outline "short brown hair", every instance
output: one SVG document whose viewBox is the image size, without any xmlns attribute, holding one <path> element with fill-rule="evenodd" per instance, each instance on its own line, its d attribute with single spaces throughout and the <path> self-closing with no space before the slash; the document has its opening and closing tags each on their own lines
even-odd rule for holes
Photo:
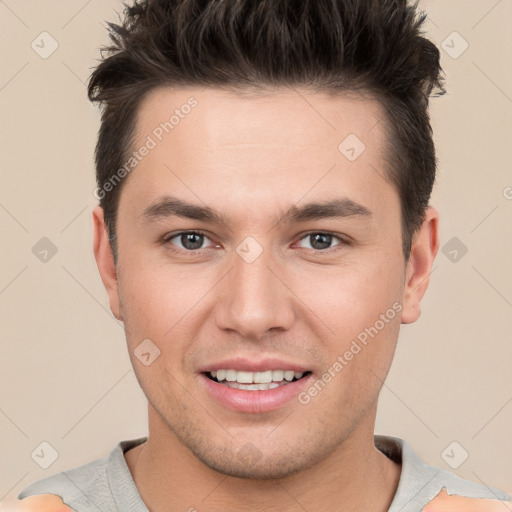
<svg viewBox="0 0 512 512">
<path fill-rule="evenodd" d="M 116 216 L 122 184 L 103 189 L 121 167 L 132 149 L 137 109 L 148 92 L 160 86 L 200 86 L 225 88 L 234 90 L 255 89 L 271 92 L 273 87 L 300 86 L 318 92 L 360 91 L 376 97 L 385 109 L 388 134 L 387 176 L 399 192 L 401 204 L 403 255 L 408 260 L 413 235 L 422 224 L 435 179 L 437 164 L 428 109 L 429 99 L 435 87 L 436 96 L 445 93 L 439 51 L 420 31 L 426 16 L 404 0 L 142 0 L 125 7 L 125 18 L 119 25 L 108 23 L 112 45 L 101 49 L 107 54 L 91 75 L 88 90 L 89 100 L 99 102 L 103 110 L 95 155 L 97 184 L 102 193 L 99 197 L 115 258 L 117 261 Z"/>
</svg>

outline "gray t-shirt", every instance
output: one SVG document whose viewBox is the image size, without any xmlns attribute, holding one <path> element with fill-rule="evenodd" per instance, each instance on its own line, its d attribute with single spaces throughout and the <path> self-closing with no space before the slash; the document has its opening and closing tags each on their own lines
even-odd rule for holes
<svg viewBox="0 0 512 512">
<path fill-rule="evenodd" d="M 31 484 L 18 495 L 18 499 L 40 494 L 53 494 L 61 497 L 64 503 L 78 512 L 149 512 L 141 498 L 125 460 L 123 453 L 147 440 L 146 436 L 141 438 L 119 442 L 108 456 L 90 462 L 82 466 L 47 477 Z M 512 502 L 512 497 L 500 490 L 463 479 L 444 469 L 424 464 L 408 443 L 399 438 L 389 436 L 375 435 L 375 446 L 392 460 L 401 463 L 402 467 L 398 488 L 388 512 L 419 512 L 445 487 L 448 493 L 473 498 L 497 499 Z M 199 511 L 200 506 L 196 504 Z"/>
</svg>

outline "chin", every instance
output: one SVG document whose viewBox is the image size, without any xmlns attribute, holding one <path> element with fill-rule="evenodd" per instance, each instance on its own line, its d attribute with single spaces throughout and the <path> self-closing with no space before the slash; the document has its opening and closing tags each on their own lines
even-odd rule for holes
<svg viewBox="0 0 512 512">
<path fill-rule="evenodd" d="M 242 479 L 261 480 L 272 480 L 285 478 L 299 472 L 305 468 L 301 464 L 297 464 L 297 461 L 290 461 L 286 466 L 281 463 L 275 463 L 264 458 L 254 465 L 250 466 L 243 462 L 234 460 L 226 461 L 202 459 L 203 463 L 215 471 L 224 475 Z"/>
<path fill-rule="evenodd" d="M 205 451 L 199 450 L 195 447 L 189 447 L 196 457 L 205 465 L 215 471 L 224 475 L 243 479 L 266 480 L 281 479 L 303 471 L 313 466 L 322 460 L 327 455 L 329 450 L 325 450 L 325 455 L 319 447 L 308 451 L 291 446 L 287 446 L 275 451 L 262 452 L 253 443 L 249 442 L 236 451 L 226 450 L 221 451 L 217 448 Z"/>
</svg>

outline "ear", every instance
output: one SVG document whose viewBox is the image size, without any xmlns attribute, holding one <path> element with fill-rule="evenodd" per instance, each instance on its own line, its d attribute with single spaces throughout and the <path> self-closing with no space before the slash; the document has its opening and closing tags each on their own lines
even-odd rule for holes
<svg viewBox="0 0 512 512">
<path fill-rule="evenodd" d="M 425 218 L 421 226 L 414 236 L 412 241 L 411 250 L 406 267 L 406 272 L 401 323 L 408 324 L 417 321 L 421 314 L 420 304 L 428 286 L 432 267 L 439 247 L 439 214 L 433 207 L 429 206 L 426 212 Z"/>
<path fill-rule="evenodd" d="M 93 227 L 94 231 L 93 246 L 94 253 L 101 278 L 109 297 L 110 307 L 113 314 L 118 320 L 122 321 L 122 317 L 120 309 L 120 303 L 118 289 L 117 273 L 114 261 L 113 254 L 108 237 L 108 233 L 104 218 L 104 210 L 98 205 L 93 211 Z"/>
</svg>

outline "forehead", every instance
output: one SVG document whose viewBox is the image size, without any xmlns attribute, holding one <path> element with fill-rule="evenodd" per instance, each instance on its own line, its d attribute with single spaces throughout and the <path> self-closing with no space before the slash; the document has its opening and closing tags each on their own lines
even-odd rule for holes
<svg viewBox="0 0 512 512">
<path fill-rule="evenodd" d="M 144 146 L 150 146 L 128 178 L 130 201 L 147 205 L 166 193 L 210 203 L 227 208 L 235 204 L 248 206 L 237 215 L 252 215 L 249 206 L 259 204 L 259 213 L 266 211 L 272 204 L 289 205 L 308 195 L 311 200 L 328 195 L 345 195 L 362 204 L 382 202 L 386 193 L 397 199 L 390 188 L 385 171 L 385 137 L 382 108 L 378 101 L 353 94 L 331 96 L 295 89 L 276 89 L 271 92 L 242 94 L 211 88 L 165 88 L 153 90 L 140 105 L 136 124 L 134 148 L 136 152 Z"/>
<path fill-rule="evenodd" d="M 161 87 L 150 92 L 139 106 L 135 132 L 139 138 L 156 130 L 155 136 L 159 137 L 159 124 L 163 131 L 162 136 L 172 133 L 177 136 L 189 128 L 193 128 L 196 138 L 202 145 L 216 147 L 223 145 L 249 143 L 282 144 L 299 142 L 303 145 L 330 148 L 342 135 L 353 133 L 370 143 L 376 142 L 382 132 L 374 129 L 384 117 L 381 104 L 375 99 L 351 92 L 339 93 L 335 96 L 294 88 L 277 88 L 266 91 L 233 91 L 211 88 L 179 88 Z M 164 124 L 170 121 L 171 127 Z"/>
</svg>

